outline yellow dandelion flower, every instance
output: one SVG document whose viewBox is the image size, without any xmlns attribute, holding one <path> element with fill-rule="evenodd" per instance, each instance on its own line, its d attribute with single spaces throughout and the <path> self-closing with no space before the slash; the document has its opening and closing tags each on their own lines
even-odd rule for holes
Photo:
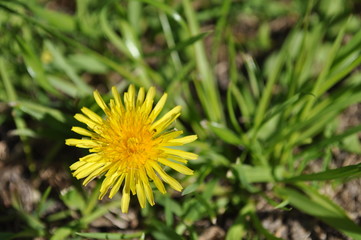
<svg viewBox="0 0 361 240">
<path fill-rule="evenodd" d="M 101 185 L 99 199 L 103 198 L 110 189 L 109 195 L 111 199 L 122 186 L 121 210 L 125 213 L 129 211 L 130 193 L 137 195 L 140 206 L 144 208 L 147 200 L 151 206 L 155 204 L 150 180 L 154 182 L 157 189 L 162 193 L 166 192 L 162 180 L 178 191 L 182 190 L 181 184 L 163 170 L 162 164 L 183 174 L 192 175 L 193 171 L 184 165 L 189 160 L 197 159 L 198 155 L 170 147 L 183 145 L 195 141 L 198 137 L 194 135 L 179 137 L 183 132 L 179 130 L 166 131 L 170 124 L 174 122 L 180 115 L 181 107 L 177 106 L 161 117 L 157 119 L 166 101 L 168 94 L 164 94 L 153 109 L 153 104 L 156 91 L 154 87 L 150 88 L 146 95 L 142 87 L 136 95 L 134 86 L 130 85 L 122 100 L 115 87 L 111 88 L 114 99 L 107 105 L 97 91 L 93 92 L 95 100 L 105 114 L 103 118 L 84 106 L 81 110 L 83 114 L 76 114 L 75 117 L 78 121 L 86 124 L 88 129 L 73 126 L 72 131 L 85 136 L 81 139 L 66 139 L 66 145 L 89 149 L 90 154 L 81 158 L 69 167 L 77 179 L 85 178 L 84 186 L 96 177 L 106 175 Z"/>
</svg>

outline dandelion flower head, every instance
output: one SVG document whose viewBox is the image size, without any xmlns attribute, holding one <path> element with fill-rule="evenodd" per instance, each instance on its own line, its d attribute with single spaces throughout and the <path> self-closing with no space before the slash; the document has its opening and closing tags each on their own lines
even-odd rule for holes
<svg viewBox="0 0 361 240">
<path fill-rule="evenodd" d="M 75 126 L 71 130 L 85 137 L 78 139 L 66 139 L 66 145 L 89 149 L 89 154 L 70 166 L 74 176 L 78 179 L 85 178 L 83 184 L 85 185 L 98 176 L 105 176 L 100 189 L 99 199 L 102 199 L 108 192 L 111 199 L 122 186 L 121 210 L 125 213 L 129 211 L 130 193 L 137 196 L 140 206 L 144 208 L 147 200 L 151 205 L 155 205 L 151 184 L 151 180 L 161 193 L 166 193 L 163 181 L 177 191 L 181 191 L 182 187 L 180 183 L 164 171 L 163 166 L 167 166 L 185 175 L 192 175 L 193 171 L 186 166 L 187 160 L 192 160 L 198 158 L 196 154 L 173 148 L 175 146 L 180 146 L 198 139 L 196 135 L 179 137 L 183 132 L 179 130 L 166 130 L 180 116 L 181 106 L 176 106 L 160 118 L 159 116 L 168 96 L 165 92 L 153 109 L 153 104 L 156 91 L 154 87 L 150 88 L 146 94 L 142 87 L 136 95 L 135 86 L 131 85 L 125 93 L 123 102 L 115 87 L 112 88 L 113 99 L 107 105 L 96 90 L 94 96 L 96 102 L 105 114 L 104 118 L 84 106 L 81 110 L 83 112 L 74 116 L 78 121 L 87 125 L 87 129 Z"/>
</svg>

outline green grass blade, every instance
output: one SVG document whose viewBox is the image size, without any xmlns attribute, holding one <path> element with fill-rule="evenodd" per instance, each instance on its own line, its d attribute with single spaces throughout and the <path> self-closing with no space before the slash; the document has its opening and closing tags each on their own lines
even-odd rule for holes
<svg viewBox="0 0 361 240">
<path fill-rule="evenodd" d="M 160 13 L 159 16 L 160 21 L 165 38 L 167 42 L 168 48 L 174 48 L 176 44 L 175 43 L 175 42 L 172 29 L 167 16 L 165 13 Z M 180 57 L 178 51 L 172 51 L 171 54 L 171 58 L 175 69 L 178 71 L 182 68 L 182 65 Z"/>
<path fill-rule="evenodd" d="M 50 239 L 51 240 L 63 240 L 68 238 L 66 237 L 69 237 L 74 231 L 75 230 L 70 227 L 59 227 L 61 228 L 57 228 L 53 233 Z"/>
<path fill-rule="evenodd" d="M 18 101 L 17 103 L 17 107 L 24 112 L 25 112 L 39 120 L 43 120 L 46 115 L 49 115 L 58 121 L 62 123 L 64 123 L 66 119 L 65 115 L 60 111 L 56 109 L 45 106 L 34 102 L 28 101 Z"/>
<path fill-rule="evenodd" d="M 284 171 L 282 167 L 280 166 L 275 169 L 270 168 L 272 167 L 254 166 L 242 164 L 235 164 L 231 167 L 234 169 L 237 178 L 246 180 L 249 183 L 271 182 L 275 182 L 275 180 L 281 178 L 281 175 L 282 177 Z"/>
<path fill-rule="evenodd" d="M 5 58 L 4 60 L 1 56 L 0 61 L 0 71 L 2 79 L 5 89 L 7 95 L 7 99 L 9 102 L 13 102 L 17 100 L 17 95 L 14 87 L 8 75 L 6 63 L 5 65 Z"/>
<path fill-rule="evenodd" d="M 361 175 L 361 164 L 356 164 L 358 165 L 354 165 L 333 169 L 327 170 L 322 172 L 310 174 L 305 174 L 285 179 L 282 180 L 282 182 L 287 182 L 308 181 L 321 181 L 332 180 L 342 178 L 350 178 Z"/>
<path fill-rule="evenodd" d="M 351 220 L 347 216 L 340 207 L 331 201 L 313 191 L 306 191 L 310 187 L 303 187 L 302 190 L 307 192 L 306 195 L 296 190 L 285 187 L 281 187 L 275 191 L 284 199 L 288 201 L 291 205 L 304 212 L 310 215 L 314 216 L 350 237 L 354 239 L 361 239 L 361 227 L 357 225 Z"/>
<path fill-rule="evenodd" d="M 5 89 L 5 91 L 7 95 L 7 102 L 14 104 L 17 100 L 17 95 L 14 87 L 9 75 L 7 63 L 6 65 L 5 61 L 6 60 L 1 57 L 0 58 L 0 75 L 3 81 Z M 32 154 L 32 150 L 27 136 L 21 135 L 20 138 L 24 145 L 23 147 L 25 152 L 27 161 L 28 167 L 31 171 L 34 170 L 35 166 L 33 162 Z M 27 131 L 27 126 L 25 120 L 20 116 L 19 115 L 19 111 L 18 113 L 17 109 L 13 109 L 13 116 L 14 120 L 17 130 L 22 131 Z"/>
<path fill-rule="evenodd" d="M 42 64 L 39 58 L 39 56 L 36 56 L 35 51 L 34 51 L 29 43 L 27 43 L 19 38 L 16 38 L 17 41 L 19 45 L 23 52 L 23 56 L 29 73 L 38 83 L 40 87 L 41 87 L 45 90 L 55 95 L 59 95 L 59 94 L 50 83 L 45 74 L 45 72 Z"/>
<path fill-rule="evenodd" d="M 323 67 L 321 72 L 318 77 L 313 87 L 312 92 L 316 97 L 317 98 L 309 98 L 301 114 L 301 119 L 305 119 L 309 113 L 309 112 L 315 101 L 317 99 L 328 89 L 321 86 L 325 85 L 328 81 L 327 76 L 330 71 L 332 64 L 335 59 L 338 50 L 339 50 L 344 35 L 345 33 L 346 25 L 346 23 L 338 34 L 336 39 L 329 53 L 326 61 Z"/>
<path fill-rule="evenodd" d="M 302 160 L 303 164 L 301 165 L 305 165 L 311 160 L 316 159 L 320 157 L 324 154 L 324 149 L 329 146 L 338 142 L 340 142 L 344 139 L 348 137 L 356 134 L 360 132 L 361 130 L 361 125 L 359 125 L 348 129 L 342 133 L 337 135 L 333 135 L 328 138 L 325 139 L 317 142 L 314 142 L 309 148 L 303 149 L 305 150 L 301 153 L 295 156 L 297 160 L 298 159 Z M 298 170 L 300 173 L 303 169 L 301 166 Z"/>
<path fill-rule="evenodd" d="M 197 85 L 199 87 L 198 92 L 202 92 L 206 96 L 206 100 L 202 100 L 202 104 L 205 108 L 206 112 L 208 116 L 211 121 L 218 122 L 222 123 L 224 121 L 223 110 L 221 103 L 218 89 L 216 80 L 214 77 L 213 72 L 210 66 L 206 56 L 204 47 L 203 42 L 199 41 L 194 44 L 194 52 L 192 53 L 196 60 L 197 68 L 200 74 L 200 78 L 194 81 L 200 81 L 201 84 Z M 199 24 L 196 18 L 194 9 L 193 9 L 189 0 L 183 0 L 182 2 L 185 13 L 189 26 L 189 30 L 191 35 L 196 35 L 200 33 Z"/>
<path fill-rule="evenodd" d="M 164 12 L 168 15 L 175 21 L 181 25 L 183 29 L 187 29 L 187 25 L 181 15 L 171 7 L 157 0 L 135 0 L 138 1 L 143 2 L 153 6 L 160 10 Z"/>
<path fill-rule="evenodd" d="M 271 240 L 282 240 L 282 238 L 279 238 L 270 233 L 267 229 L 263 227 L 261 222 L 258 217 L 254 212 L 251 212 L 250 214 L 252 222 L 254 226 L 257 230 L 259 233 L 263 234 L 266 239 Z"/>
<path fill-rule="evenodd" d="M 148 57 L 150 57 L 167 55 L 176 51 L 185 49 L 186 47 L 190 46 L 198 41 L 202 40 L 204 38 L 208 35 L 209 35 L 209 32 L 205 32 L 191 37 L 186 40 L 180 42 L 170 48 L 165 50 L 159 51 L 152 53 L 148 53 L 143 56 Z"/>
<path fill-rule="evenodd" d="M 217 22 L 214 32 L 215 33 L 214 40 L 212 46 L 213 51 L 212 52 L 212 65 L 214 66 L 217 60 L 219 49 L 220 43 L 221 45 L 222 38 L 225 34 L 224 33 L 226 28 L 227 22 L 227 18 L 229 15 L 231 7 L 232 1 L 230 0 L 224 0 L 221 6 L 220 11 L 220 15 Z"/>
<path fill-rule="evenodd" d="M 27 6 L 33 11 L 35 15 L 45 21 L 51 26 L 62 31 L 67 32 L 71 32 L 75 31 L 76 27 L 76 23 L 74 17 L 68 14 L 44 8 L 38 5 L 32 3 L 32 1 L 28 1 L 27 4 L 26 1 L 22 1 L 23 4 L 25 2 Z"/>
<path fill-rule="evenodd" d="M 51 53 L 54 59 L 54 64 L 55 64 L 67 74 L 67 75 L 73 82 L 76 85 L 78 93 L 82 96 L 88 95 L 92 92 L 92 88 L 90 87 L 79 77 L 74 69 L 63 55 L 53 43 L 49 41 L 46 41 L 45 44 L 47 48 Z"/>
<path fill-rule="evenodd" d="M 224 141 L 230 144 L 238 146 L 239 145 L 245 145 L 245 144 L 240 137 L 239 137 L 233 132 L 227 128 L 217 123 L 210 123 L 208 126 L 212 131 L 214 133 Z"/>
<path fill-rule="evenodd" d="M 127 14 L 128 12 L 128 19 L 127 19 L 132 29 L 135 33 L 137 36 L 141 31 L 141 23 L 143 6 L 141 2 L 139 1 L 129 1 L 128 5 L 128 9 Z"/>
<path fill-rule="evenodd" d="M 99 239 L 119 240 L 122 239 L 130 239 L 139 238 L 144 234 L 143 232 L 131 233 L 127 234 L 115 233 L 81 233 L 77 232 L 76 235 L 86 238 Z"/>
</svg>

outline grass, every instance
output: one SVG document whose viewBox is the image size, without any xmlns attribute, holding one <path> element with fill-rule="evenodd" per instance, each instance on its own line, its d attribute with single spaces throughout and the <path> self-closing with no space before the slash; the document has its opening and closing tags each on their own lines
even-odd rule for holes
<svg viewBox="0 0 361 240">
<path fill-rule="evenodd" d="M 360 16 L 355 13 L 360 6 L 356 1 L 287 1 L 172 1 L 107 1 L 81 0 L 63 5 L 58 1 L 0 1 L 0 26 L 2 30 L 0 64 L 1 134 L 12 142 L 10 148 L 20 144 L 23 153 L 19 158 L 9 157 L 2 166 L 22 165 L 30 182 L 43 181 L 39 175 L 42 169 L 55 168 L 64 173 L 70 186 L 62 184 L 52 188 L 46 180 L 34 190 L 40 195 L 29 210 L 16 192 L 9 191 L 11 201 L 9 205 L 0 205 L 1 217 L 0 222 L 12 221 L 17 224 L 0 226 L 0 239 L 23 239 L 39 237 L 46 239 L 80 239 L 84 238 L 105 239 L 145 238 L 162 239 L 197 239 L 202 232 L 196 226 L 201 220 L 224 229 L 226 239 L 280 239 L 274 233 L 264 227 L 258 214 L 257 203 L 261 199 L 271 206 L 287 213 L 293 208 L 322 221 L 335 230 L 353 239 L 361 239 L 361 228 L 344 209 L 321 191 L 326 186 L 337 186 L 360 176 L 360 164 L 333 168 L 333 149 L 360 155 L 359 124 L 340 131 L 340 116 L 345 109 L 361 101 L 360 51 L 361 47 Z M 163 91 L 169 94 L 167 109 L 175 105 L 183 106 L 181 118 L 174 126 L 200 138 L 186 150 L 199 154 L 199 159 L 189 163 L 196 175 L 188 177 L 179 176 L 185 189 L 182 194 L 155 194 L 157 205 L 140 210 L 136 204 L 131 206 L 140 224 L 134 229 L 113 228 L 95 233 L 91 223 L 119 208 L 119 199 L 98 202 L 97 197 L 99 185 L 94 184 L 92 190 L 85 189 L 70 177 L 68 166 L 84 154 L 64 146 L 64 140 L 72 136 L 70 130 L 75 121 L 72 116 L 84 105 L 98 112 L 91 95 L 93 90 L 98 89 L 107 96 L 112 85 L 123 91 L 130 83 L 147 88 L 156 85 L 159 97 Z M 314 171 L 316 164 L 321 165 L 320 170 Z M 59 205 L 58 211 L 50 210 Z"/>
</svg>

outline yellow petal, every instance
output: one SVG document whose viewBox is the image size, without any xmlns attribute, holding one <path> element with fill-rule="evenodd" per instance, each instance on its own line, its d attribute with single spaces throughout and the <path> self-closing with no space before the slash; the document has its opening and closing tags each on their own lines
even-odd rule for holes
<svg viewBox="0 0 361 240">
<path fill-rule="evenodd" d="M 99 199 L 101 199 L 105 196 L 109 189 L 110 188 L 116 183 L 116 181 L 120 175 L 119 173 L 113 173 L 115 174 L 106 177 L 101 186 L 100 190 L 101 194 L 100 193 Z"/>
<path fill-rule="evenodd" d="M 130 188 L 134 196 L 136 193 L 135 180 L 135 176 L 134 169 L 130 169 L 130 175 L 129 173 L 130 183 Z"/>
<path fill-rule="evenodd" d="M 108 170 L 108 167 L 110 163 L 106 163 L 104 166 L 97 169 L 87 176 L 85 180 L 84 178 L 83 185 L 86 185 L 92 180 L 96 177 L 101 175 Z"/>
<path fill-rule="evenodd" d="M 165 103 L 167 99 L 167 95 L 168 94 L 164 93 L 160 100 L 158 102 L 149 116 L 150 121 L 153 122 L 154 120 L 159 114 L 163 108 Z"/>
<path fill-rule="evenodd" d="M 152 189 L 150 186 L 148 179 L 145 174 L 144 169 L 143 172 L 140 172 L 140 177 L 144 187 L 145 195 L 147 199 L 151 206 L 152 204 L 152 207 L 155 203 L 154 202 L 154 198 L 153 194 Z M 143 175 L 145 176 L 142 176 Z"/>
<path fill-rule="evenodd" d="M 198 155 L 193 153 L 184 151 L 182 150 L 167 148 L 161 148 L 164 152 L 165 153 L 167 154 L 179 156 L 186 159 L 194 160 L 198 158 Z M 172 158 L 172 156 L 169 157 Z"/>
<path fill-rule="evenodd" d="M 121 207 L 122 213 L 128 213 L 130 198 L 130 192 L 126 192 L 125 189 L 126 188 L 123 188 L 123 192 L 121 200 Z"/>
<path fill-rule="evenodd" d="M 98 146 L 98 145 L 95 141 L 88 139 L 66 139 L 66 145 L 79 147 L 80 148 L 92 148 Z"/>
<path fill-rule="evenodd" d="M 145 93 L 144 88 L 140 88 L 139 92 L 138 93 L 137 99 L 136 106 L 139 107 L 143 104 L 145 96 Z"/>
<path fill-rule="evenodd" d="M 103 122 L 103 120 L 100 116 L 89 109 L 85 107 L 84 106 L 81 110 L 82 112 L 94 122 L 100 124 L 104 123 Z"/>
<path fill-rule="evenodd" d="M 184 164 L 188 163 L 188 160 L 187 160 L 183 158 L 172 155 L 173 156 L 167 156 L 171 159 L 179 162 L 186 163 Z"/>
<path fill-rule="evenodd" d="M 188 136 L 187 136 L 180 138 L 169 140 L 170 143 L 181 143 L 182 145 L 190 143 L 194 141 L 198 138 L 197 135 L 190 135 Z"/>
<path fill-rule="evenodd" d="M 139 202 L 141 207 L 144 208 L 145 206 L 146 201 L 145 196 L 144 189 L 142 185 L 141 181 L 138 180 L 136 184 L 136 192 L 138 199 Z"/>
<path fill-rule="evenodd" d="M 174 130 L 170 131 L 166 133 L 165 133 L 158 137 L 162 139 L 162 142 L 167 142 L 172 139 L 174 139 L 179 136 L 184 132 L 180 130 Z"/>
<path fill-rule="evenodd" d="M 121 100 L 120 96 L 116 88 L 116 87 L 113 86 L 111 90 L 115 100 L 117 106 L 120 107 L 121 111 L 122 109 L 123 111 L 124 107 Z"/>
<path fill-rule="evenodd" d="M 94 130 L 98 124 L 92 120 L 82 114 L 75 114 L 74 118 L 80 122 L 85 123 L 90 129 Z"/>
<path fill-rule="evenodd" d="M 125 106 L 128 111 L 134 109 L 135 105 L 135 89 L 134 85 L 131 84 L 128 89 L 128 92 L 124 93 L 124 102 Z"/>
<path fill-rule="evenodd" d="M 174 120 L 180 116 L 181 106 L 177 106 L 167 113 L 160 119 L 152 124 L 151 128 L 157 130 L 155 131 L 159 134 L 160 133 L 173 122 L 176 121 Z"/>
<path fill-rule="evenodd" d="M 145 98 L 144 104 L 149 107 L 150 105 L 150 108 L 153 104 L 153 100 L 155 96 L 156 92 L 156 91 L 155 87 L 151 87 L 151 89 L 150 87 L 147 93 L 146 100 Z"/>
<path fill-rule="evenodd" d="M 154 204 L 154 199 L 152 190 L 150 186 L 148 178 L 143 168 L 140 168 L 139 171 L 139 176 L 140 180 L 143 184 L 146 197 L 149 203 L 153 206 Z"/>
<path fill-rule="evenodd" d="M 129 174 L 126 173 L 125 176 L 125 185 L 123 189 L 123 192 L 121 202 L 121 209 L 123 213 L 127 213 L 129 208 L 130 194 L 130 178 Z"/>
<path fill-rule="evenodd" d="M 167 159 L 161 158 L 159 158 L 158 161 L 159 162 L 183 174 L 188 175 L 193 175 L 193 170 L 192 170 L 185 166 L 181 164 L 173 162 Z"/>
<path fill-rule="evenodd" d="M 103 110 L 106 114 L 109 110 L 107 106 L 97 90 L 95 90 L 93 94 L 94 96 L 94 98 L 96 102 L 102 110 Z"/>
<path fill-rule="evenodd" d="M 161 193 L 165 194 L 166 192 L 165 188 L 162 182 L 155 173 L 153 169 L 150 165 L 146 164 L 145 167 L 146 167 L 146 171 L 148 175 L 153 181 L 157 188 Z"/>
<path fill-rule="evenodd" d="M 80 179 L 86 177 L 94 171 L 100 167 L 103 166 L 103 163 L 90 163 L 86 162 L 84 165 L 78 168 L 77 168 L 75 172 L 73 172 L 73 176 L 74 176 L 78 179 Z"/>
<path fill-rule="evenodd" d="M 116 104 L 112 98 L 110 101 L 109 107 L 110 105 L 111 114 L 107 116 L 108 121 L 110 119 L 116 118 L 118 120 L 123 117 L 122 116 L 124 111 L 123 106 L 121 106 L 121 107 Z"/>
<path fill-rule="evenodd" d="M 153 206 L 155 204 L 154 199 L 153 193 L 151 188 L 149 182 L 145 183 L 144 181 L 143 183 L 146 196 L 147 199 L 151 206 Z"/>
<path fill-rule="evenodd" d="M 91 162 L 95 162 L 99 161 L 102 157 L 101 155 L 94 153 L 92 154 L 90 154 L 83 157 L 79 159 L 80 161 Z"/>
<path fill-rule="evenodd" d="M 125 177 L 125 174 L 121 174 L 121 175 L 117 181 L 114 185 L 109 194 L 109 198 L 113 198 L 113 197 L 118 191 Z"/>
<path fill-rule="evenodd" d="M 87 163 L 80 161 L 76 161 L 78 162 L 73 163 L 70 167 L 71 170 L 75 170 L 84 165 L 85 164 Z"/>
<path fill-rule="evenodd" d="M 194 141 L 197 139 L 197 135 L 189 135 L 191 136 L 187 136 L 180 138 L 172 139 L 161 143 L 160 145 L 163 146 L 181 146 Z"/>
<path fill-rule="evenodd" d="M 156 92 L 156 91 L 155 87 L 151 87 L 148 91 L 146 97 L 146 98 L 143 104 L 140 109 L 141 112 L 146 116 L 150 115 L 149 114 L 152 110 L 152 108 L 154 100 L 153 100 L 155 96 Z"/>
<path fill-rule="evenodd" d="M 72 129 L 72 131 L 81 135 L 88 136 L 90 137 L 94 134 L 88 130 L 85 129 L 80 127 L 72 127 L 71 131 Z"/>
<path fill-rule="evenodd" d="M 164 181 L 170 185 L 171 187 L 177 191 L 181 191 L 183 188 L 178 181 L 173 178 L 166 173 L 164 171 L 159 165 L 159 164 L 155 162 L 150 162 L 151 165 L 160 176 L 163 180 Z"/>
</svg>

